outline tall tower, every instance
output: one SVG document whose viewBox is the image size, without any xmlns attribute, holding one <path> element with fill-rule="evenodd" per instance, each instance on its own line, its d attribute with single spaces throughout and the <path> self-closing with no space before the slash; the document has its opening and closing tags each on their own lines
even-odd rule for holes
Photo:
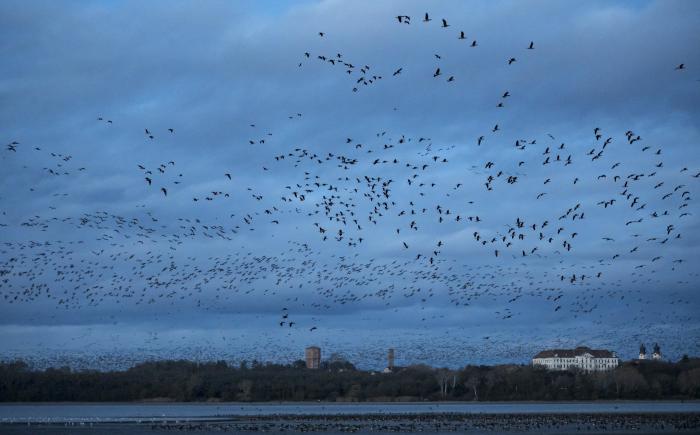
<svg viewBox="0 0 700 435">
<path fill-rule="evenodd" d="M 662 356 L 658 343 L 655 343 L 654 346 L 652 355 L 652 359 L 655 360 L 661 360 Z"/>
<path fill-rule="evenodd" d="M 309 369 L 320 369 L 321 352 L 320 348 L 316 346 L 310 346 L 305 349 L 305 355 L 306 367 Z"/>
<path fill-rule="evenodd" d="M 389 370 L 393 370 L 394 366 L 395 355 L 393 347 L 388 350 L 388 365 L 387 367 Z"/>
<path fill-rule="evenodd" d="M 640 345 L 639 356 L 639 360 L 645 360 L 646 358 L 646 349 L 643 343 Z"/>
</svg>

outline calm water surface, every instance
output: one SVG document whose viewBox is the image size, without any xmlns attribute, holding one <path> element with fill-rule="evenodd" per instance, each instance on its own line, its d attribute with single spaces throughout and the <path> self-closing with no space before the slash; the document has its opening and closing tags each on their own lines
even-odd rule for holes
<svg viewBox="0 0 700 435">
<path fill-rule="evenodd" d="M 316 403 L 250 404 L 230 403 L 173 403 L 161 404 L 143 403 L 55 404 L 0 404 L 0 423 L 21 422 L 119 422 L 139 420 L 159 421 L 176 419 L 185 420 L 213 419 L 234 416 L 287 415 L 385 414 L 420 413 L 476 413 L 499 414 L 533 413 L 562 414 L 589 413 L 700 413 L 700 402 L 652 402 L 524 403 L 381 403 L 346 404 Z"/>
</svg>

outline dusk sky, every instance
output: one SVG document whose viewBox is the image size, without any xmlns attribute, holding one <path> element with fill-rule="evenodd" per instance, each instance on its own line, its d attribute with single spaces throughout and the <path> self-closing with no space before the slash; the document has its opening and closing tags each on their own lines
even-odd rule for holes
<svg viewBox="0 0 700 435">
<path fill-rule="evenodd" d="M 125 366 L 150 358 L 292 361 L 303 357 L 304 346 L 319 345 L 325 358 L 335 352 L 365 368 L 383 368 L 387 348 L 396 348 L 397 363 L 458 367 L 472 363 L 525 363 L 541 349 L 582 345 L 616 351 L 622 358 L 634 358 L 640 343 L 659 343 L 666 359 L 700 354 L 700 209 L 697 202 L 700 175 L 700 3 L 693 1 L 441 1 L 331 1 L 152 1 L 2 1 L 0 9 L 0 358 L 103 368 Z"/>
</svg>

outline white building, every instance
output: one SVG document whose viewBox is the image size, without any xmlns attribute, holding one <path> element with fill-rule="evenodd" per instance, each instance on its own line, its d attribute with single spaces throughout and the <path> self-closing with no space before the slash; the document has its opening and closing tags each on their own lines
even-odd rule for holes
<svg viewBox="0 0 700 435">
<path fill-rule="evenodd" d="M 558 349 L 541 351 L 533 357 L 532 364 L 538 366 L 543 366 L 551 370 L 564 370 L 577 369 L 585 371 L 600 371 L 611 370 L 615 368 L 619 365 L 619 359 L 614 352 L 606 350 L 596 350 L 585 347 L 578 347 L 575 349 Z"/>
</svg>

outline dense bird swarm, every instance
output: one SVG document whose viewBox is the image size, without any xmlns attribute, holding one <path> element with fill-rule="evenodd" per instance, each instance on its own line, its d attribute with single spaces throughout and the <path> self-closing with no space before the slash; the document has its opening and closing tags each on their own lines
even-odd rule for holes
<svg viewBox="0 0 700 435">
<path fill-rule="evenodd" d="M 547 86 L 547 69 L 558 59 L 556 38 L 501 45 L 492 33 L 480 36 L 463 16 L 443 18 L 424 12 L 384 17 L 382 31 L 405 54 L 400 41 L 422 35 L 432 44 L 424 56 L 378 56 L 355 48 L 329 24 L 306 28 L 306 49 L 267 66 L 300 82 L 299 97 L 314 93 L 320 100 L 330 81 L 342 89 L 335 96 L 337 105 L 354 104 L 388 126 L 336 118 L 332 141 L 321 135 L 327 102 L 300 112 L 294 101 L 267 102 L 276 108 L 266 117 L 195 121 L 142 108 L 140 120 L 114 103 L 85 120 L 66 114 L 70 120 L 40 136 L 24 129 L 7 138 L 1 157 L 0 248 L 0 296 L 4 313 L 20 312 L 12 322 L 45 325 L 85 324 L 79 333 L 48 337 L 35 349 L 73 347 L 101 356 L 108 342 L 134 345 L 141 356 L 174 355 L 206 359 L 214 357 L 294 360 L 306 344 L 321 344 L 325 351 L 339 345 L 381 366 L 385 344 L 402 349 L 407 362 L 460 363 L 448 358 L 525 359 L 546 343 L 595 343 L 632 354 L 641 340 L 667 339 L 666 345 L 679 353 L 697 352 L 697 306 L 697 204 L 694 199 L 700 180 L 697 152 L 661 141 L 654 125 L 643 125 L 630 116 L 623 128 L 604 119 L 586 126 L 571 118 L 565 128 L 544 123 L 522 127 L 513 117 L 538 110 L 529 89 Z M 453 118 L 423 126 L 416 117 L 406 129 L 396 129 L 408 100 L 372 108 L 359 98 L 389 89 L 408 94 L 416 87 L 464 95 L 477 88 L 493 95 L 488 107 L 474 107 L 481 115 L 457 110 Z M 671 84 L 698 99 L 692 63 L 663 64 L 658 81 Z M 210 146 L 212 123 L 227 125 L 226 149 Z M 496 77 L 480 84 L 471 73 L 482 66 L 496 70 Z M 425 116 L 442 101 L 423 97 Z M 191 335 L 192 324 L 205 325 L 211 333 Z M 140 323 L 135 344 L 129 341 L 134 318 Z M 351 336 L 366 324 L 377 334 Z M 79 131 L 90 131 L 91 143 L 67 144 L 86 138 Z M 581 59 L 581 69 L 606 59 Z M 92 324 L 111 332 L 93 335 Z M 676 333 L 680 325 L 689 325 L 680 339 Z M 444 131 L 459 131 L 448 139 Z"/>
</svg>

